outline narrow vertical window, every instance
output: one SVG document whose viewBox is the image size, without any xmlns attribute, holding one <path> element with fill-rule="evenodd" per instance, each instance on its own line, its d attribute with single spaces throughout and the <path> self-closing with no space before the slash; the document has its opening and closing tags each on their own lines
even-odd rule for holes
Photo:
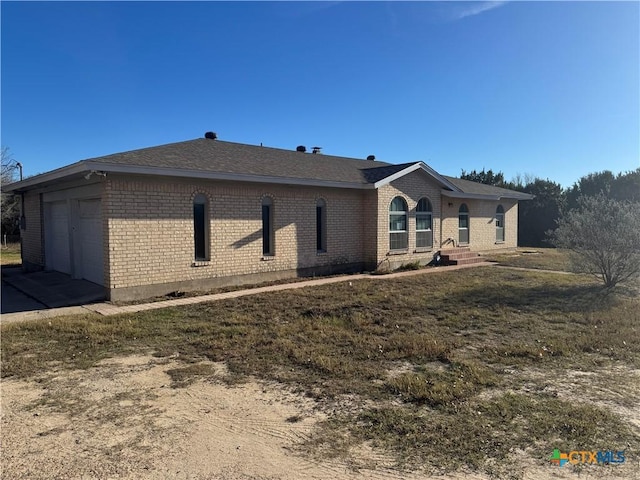
<svg viewBox="0 0 640 480">
<path fill-rule="evenodd" d="M 502 205 L 498 205 L 495 216 L 496 232 L 496 242 L 501 243 L 505 241 L 505 228 L 504 222 L 505 218 L 504 209 Z"/>
<path fill-rule="evenodd" d="M 407 204 L 402 197 L 398 196 L 393 199 L 390 205 L 389 214 L 389 236 L 390 250 L 403 250 L 408 248 L 407 215 Z"/>
<path fill-rule="evenodd" d="M 466 204 L 462 204 L 459 209 L 459 244 L 468 244 L 470 239 L 469 228 L 469 210 Z"/>
<path fill-rule="evenodd" d="M 317 252 L 322 253 L 327 251 L 327 230 L 326 207 L 326 202 L 322 199 L 318 199 L 316 205 L 316 246 Z"/>
<path fill-rule="evenodd" d="M 196 261 L 204 261 L 208 260 L 208 250 L 207 246 L 208 242 L 207 213 L 207 200 L 204 194 L 198 194 L 194 197 L 193 204 L 194 236 L 194 257 Z"/>
<path fill-rule="evenodd" d="M 274 241 L 273 218 L 273 200 L 269 197 L 264 197 L 262 201 L 262 227 L 263 249 L 263 255 L 268 256 L 273 256 L 275 251 Z"/>
<path fill-rule="evenodd" d="M 433 244 L 432 223 L 432 207 L 430 201 L 426 198 L 421 198 L 416 207 L 416 248 L 432 248 Z"/>
</svg>

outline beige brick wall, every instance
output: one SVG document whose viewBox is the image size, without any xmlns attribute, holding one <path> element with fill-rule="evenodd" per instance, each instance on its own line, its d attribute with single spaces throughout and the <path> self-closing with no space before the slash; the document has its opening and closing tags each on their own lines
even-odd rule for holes
<svg viewBox="0 0 640 480">
<path fill-rule="evenodd" d="M 448 238 L 455 239 L 455 244 L 458 245 L 458 212 L 461 204 L 465 203 L 469 209 L 470 223 L 470 237 L 468 246 L 474 251 L 480 251 L 511 248 L 516 248 L 517 242 L 518 206 L 516 200 L 503 199 L 499 201 L 458 199 L 443 197 L 442 240 L 444 244 Z M 495 213 L 498 205 L 502 205 L 505 212 L 505 241 L 501 243 L 496 243 Z"/>
<path fill-rule="evenodd" d="M 377 230 L 378 236 L 377 262 L 381 268 L 389 267 L 394 268 L 400 264 L 418 261 L 425 263 L 432 259 L 434 252 L 438 250 L 441 229 L 439 214 L 441 206 L 441 187 L 427 173 L 420 171 L 415 171 L 378 189 L 378 207 L 377 214 L 378 226 Z M 408 217 L 408 249 L 401 253 L 389 251 L 389 209 L 391 201 L 397 196 L 401 196 L 406 201 L 409 210 Z M 427 197 L 432 205 L 432 211 L 433 249 L 417 251 L 416 246 L 416 222 L 415 211 L 417 203 L 422 197 Z"/>
<path fill-rule="evenodd" d="M 24 194 L 24 209 L 22 213 L 25 218 L 25 228 L 20 231 L 22 246 L 22 256 L 25 263 L 24 267 L 30 268 L 38 266 L 44 267 L 43 225 L 42 208 L 42 201 L 40 193 L 30 192 Z"/>
<path fill-rule="evenodd" d="M 103 203 L 105 218 L 108 223 L 107 251 L 109 268 L 108 287 L 113 289 L 212 278 L 290 270 L 336 264 L 364 262 L 364 249 L 362 205 L 372 199 L 362 191 L 204 181 L 153 180 L 108 176 Z M 199 192 L 208 198 L 209 243 L 210 261 L 194 263 L 193 198 Z M 275 255 L 271 258 L 262 257 L 262 238 L 261 203 L 265 195 L 272 197 L 274 207 Z M 323 197 L 327 206 L 327 252 L 320 254 L 316 251 L 316 200 Z"/>
<path fill-rule="evenodd" d="M 376 234 L 379 228 L 378 207 L 379 203 L 377 190 L 367 190 L 363 192 L 362 209 L 362 228 L 363 248 L 363 260 L 367 265 L 367 269 L 375 269 L 378 263 L 378 238 Z"/>
<path fill-rule="evenodd" d="M 230 182 L 201 181 L 110 175 L 99 185 L 86 185 L 84 181 L 66 185 L 64 191 L 57 187 L 25 194 L 24 207 L 27 228 L 21 231 L 25 263 L 35 266 L 44 266 L 43 201 L 98 195 L 102 196 L 105 286 L 110 289 L 124 289 L 141 286 L 187 282 L 196 282 L 206 279 L 266 274 L 335 265 L 365 264 L 367 268 L 396 266 L 417 261 L 428 263 L 446 238 L 458 239 L 458 209 L 463 200 L 441 197 L 441 187 L 426 172 L 416 171 L 375 190 L 353 190 Z M 493 201 L 466 200 L 471 217 L 470 247 L 475 251 L 517 247 L 518 203 L 513 200 Z M 208 198 L 209 262 L 194 262 L 193 218 L 193 198 L 200 193 Z M 394 196 L 402 196 L 408 204 L 408 248 L 401 253 L 389 251 L 389 206 Z M 421 197 L 427 197 L 432 205 L 433 249 L 416 250 L 415 207 Z M 271 196 L 274 206 L 275 256 L 265 258 L 262 253 L 261 203 L 264 196 Z M 316 202 L 321 197 L 327 204 L 327 252 L 316 252 Z M 505 208 L 505 243 L 496 244 L 495 211 L 499 203 Z"/>
</svg>

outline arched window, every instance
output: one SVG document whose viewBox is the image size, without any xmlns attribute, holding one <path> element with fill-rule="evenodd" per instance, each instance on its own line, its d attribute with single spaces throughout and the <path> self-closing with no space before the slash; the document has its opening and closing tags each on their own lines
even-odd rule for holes
<svg viewBox="0 0 640 480">
<path fill-rule="evenodd" d="M 495 217 L 496 231 L 496 242 L 501 243 L 505 241 L 505 226 L 504 222 L 505 218 L 504 209 L 502 205 L 498 205 L 496 211 Z"/>
<path fill-rule="evenodd" d="M 390 205 L 389 214 L 389 218 L 390 250 L 403 250 L 408 248 L 407 217 L 407 203 L 402 197 L 398 196 L 393 199 Z"/>
<path fill-rule="evenodd" d="M 316 244 L 317 252 L 323 253 L 327 251 L 327 211 L 326 204 L 325 200 L 320 198 L 316 203 Z"/>
<path fill-rule="evenodd" d="M 207 197 L 202 194 L 197 194 L 193 200 L 194 239 L 194 259 L 197 261 L 205 261 L 209 260 L 209 233 L 208 210 L 208 204 Z"/>
<path fill-rule="evenodd" d="M 267 256 L 271 256 L 275 255 L 275 243 L 273 223 L 273 216 L 274 212 L 273 201 L 270 197 L 264 197 L 262 201 L 262 227 L 263 249 L 263 255 Z"/>
<path fill-rule="evenodd" d="M 431 203 L 427 198 L 423 198 L 418 201 L 416 208 L 416 248 L 431 248 L 433 243 L 432 226 L 432 208 Z"/>
<path fill-rule="evenodd" d="M 470 239 L 469 222 L 469 210 L 466 204 L 462 204 L 459 208 L 459 244 L 468 244 Z"/>
</svg>

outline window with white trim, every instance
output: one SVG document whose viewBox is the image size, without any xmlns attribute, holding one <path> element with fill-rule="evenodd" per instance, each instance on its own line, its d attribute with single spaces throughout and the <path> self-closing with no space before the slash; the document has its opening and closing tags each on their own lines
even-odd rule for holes
<svg viewBox="0 0 640 480">
<path fill-rule="evenodd" d="M 463 203 L 459 208 L 459 244 L 469 244 L 470 239 L 469 216 L 469 210 L 466 204 Z"/>
<path fill-rule="evenodd" d="M 502 205 L 498 205 L 496 211 L 495 217 L 496 233 L 496 242 L 501 243 L 505 241 L 505 218 L 504 209 Z"/>
<path fill-rule="evenodd" d="M 393 199 L 390 205 L 389 212 L 389 238 L 390 250 L 406 250 L 408 246 L 407 217 L 408 210 L 406 201 L 402 197 L 398 196 Z"/>
<path fill-rule="evenodd" d="M 416 208 L 416 248 L 432 248 L 433 244 L 432 219 L 432 209 L 431 202 L 426 198 L 421 198 L 418 202 Z"/>
</svg>

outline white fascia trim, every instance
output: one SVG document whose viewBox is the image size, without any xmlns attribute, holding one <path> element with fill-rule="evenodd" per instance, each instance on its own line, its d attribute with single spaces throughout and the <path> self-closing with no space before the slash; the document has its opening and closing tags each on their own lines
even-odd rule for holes
<svg viewBox="0 0 640 480">
<path fill-rule="evenodd" d="M 497 200 L 499 200 L 501 197 L 497 195 L 475 194 L 460 192 L 453 192 L 446 190 L 442 190 L 441 193 L 443 196 L 451 198 L 474 199 Z"/>
<path fill-rule="evenodd" d="M 494 195 L 488 194 L 478 194 L 459 192 L 453 192 L 446 190 L 441 190 L 441 194 L 446 197 L 454 198 L 473 199 L 496 200 L 504 199 L 525 200 L 533 199 L 534 197 L 528 194 L 516 194 L 512 195 L 508 194 L 498 194 Z"/>
<path fill-rule="evenodd" d="M 348 182 L 325 181 L 321 180 L 238 174 L 169 168 L 126 165 L 119 165 L 90 161 L 84 161 L 21 181 L 14 183 L 3 189 L 3 191 L 11 191 L 23 189 L 43 183 L 57 180 L 70 176 L 95 171 L 111 173 L 148 175 L 216 180 L 274 184 L 354 189 L 373 189 L 374 185 Z"/>
<path fill-rule="evenodd" d="M 456 192 L 461 192 L 461 190 L 443 177 L 430 167 L 423 162 L 417 162 L 408 167 L 377 182 L 373 184 L 373 187 L 377 189 L 416 170 L 421 169 L 426 173 L 431 176 L 442 185 L 451 189 Z"/>
<path fill-rule="evenodd" d="M 82 161 L 74 164 L 28 178 L 2 187 L 3 192 L 12 192 L 18 190 L 22 190 L 32 186 L 36 186 L 40 184 L 58 180 L 62 178 L 83 173 L 91 170 L 91 168 L 86 166 L 86 162 Z"/>
</svg>

